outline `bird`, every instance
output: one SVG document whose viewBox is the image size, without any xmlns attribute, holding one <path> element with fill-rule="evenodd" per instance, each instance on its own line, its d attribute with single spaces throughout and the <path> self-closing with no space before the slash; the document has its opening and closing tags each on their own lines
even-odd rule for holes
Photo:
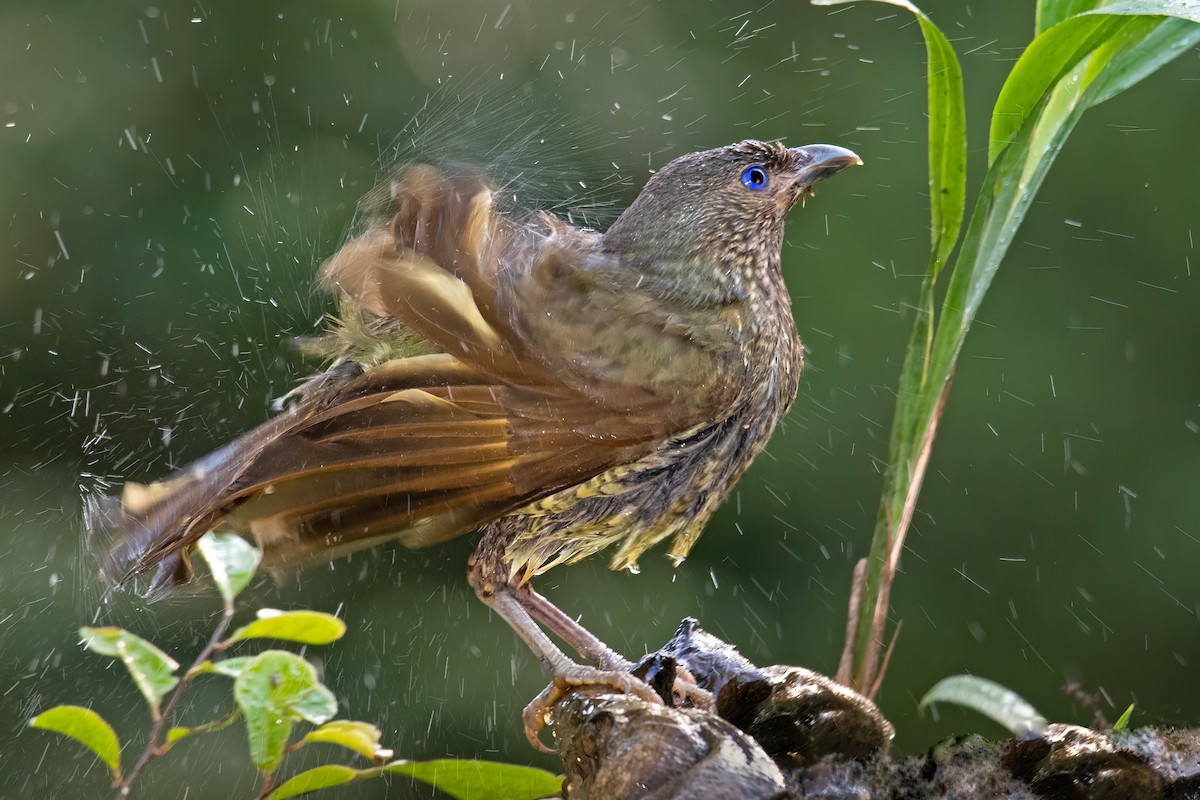
<svg viewBox="0 0 1200 800">
<path fill-rule="evenodd" d="M 126 482 L 120 494 L 88 502 L 87 525 L 104 543 L 101 573 L 116 589 L 148 580 L 147 595 L 158 596 L 191 578 L 190 552 L 207 531 L 232 531 L 255 539 L 268 569 L 289 570 L 391 541 L 422 549 L 477 530 L 481 535 L 466 570 L 475 594 L 515 630 L 555 679 L 524 713 L 525 732 L 535 746 L 552 704 L 574 686 L 601 684 L 653 700 L 658 696 L 629 673 L 631 663 L 532 588 L 531 580 L 551 569 L 611 549 L 611 568 L 634 570 L 646 550 L 669 539 L 667 556 L 680 563 L 796 398 L 804 358 L 781 268 L 785 217 L 822 180 L 862 160 L 845 147 L 747 140 L 678 157 L 655 171 L 634 200 L 604 232 L 577 226 L 551 213 L 508 205 L 482 169 L 414 163 L 400 166 L 359 204 L 366 224 L 319 267 L 318 284 L 341 301 L 325 332 L 302 343 L 306 353 L 324 358 L 327 367 L 291 391 L 280 414 L 159 482 Z M 586 664 L 567 655 L 550 633 L 574 650 Z"/>
</svg>

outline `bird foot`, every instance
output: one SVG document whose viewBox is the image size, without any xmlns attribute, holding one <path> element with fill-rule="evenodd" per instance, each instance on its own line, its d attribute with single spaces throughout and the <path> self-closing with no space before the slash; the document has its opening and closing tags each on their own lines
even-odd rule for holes
<svg viewBox="0 0 1200 800">
<path fill-rule="evenodd" d="M 608 664 L 601 668 L 575 664 L 554 677 L 553 681 L 525 707 L 523 713 L 524 731 L 532 746 L 541 752 L 554 753 L 554 749 L 546 746 L 540 738 L 540 732 L 547 726 L 552 709 L 565 697 L 578 687 L 597 686 L 614 689 L 656 705 L 668 704 L 675 707 L 691 707 L 709 711 L 715 708 L 715 700 L 712 693 L 700 687 L 684 665 L 677 665 L 669 704 L 652 686 L 628 671 L 634 664 L 619 658 L 620 663 Z"/>
<path fill-rule="evenodd" d="M 576 688 L 590 686 L 606 687 L 635 696 L 648 703 L 663 705 L 663 701 L 651 687 L 625 670 L 613 669 L 601 669 L 585 665 L 575 664 L 569 669 L 561 671 L 546 688 L 524 708 L 523 717 L 525 734 L 533 747 L 541 752 L 554 753 L 554 749 L 546 746 L 540 739 L 540 732 L 548 725 L 550 712 L 557 703 Z"/>
<path fill-rule="evenodd" d="M 673 707 L 680 707 L 690 706 L 706 711 L 714 711 L 716 704 L 713 693 L 699 686 L 694 676 L 683 664 L 677 664 L 673 688 Z"/>
</svg>

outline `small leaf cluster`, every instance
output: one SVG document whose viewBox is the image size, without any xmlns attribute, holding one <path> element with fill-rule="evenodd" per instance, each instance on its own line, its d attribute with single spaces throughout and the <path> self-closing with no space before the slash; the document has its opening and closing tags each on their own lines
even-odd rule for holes
<svg viewBox="0 0 1200 800">
<path fill-rule="evenodd" d="M 262 776 L 261 797 L 280 800 L 360 780 L 394 774 L 424 782 L 459 800 L 532 800 L 558 794 L 562 779 L 539 769 L 486 762 L 449 760 L 421 761 L 394 760 L 392 751 L 381 746 L 379 728 L 367 722 L 337 719 L 337 702 L 311 663 L 289 650 L 267 649 L 253 655 L 221 657 L 230 647 L 252 640 L 274 640 L 306 645 L 328 645 L 340 639 L 347 629 L 343 620 L 319 611 L 259 609 L 254 620 L 225 635 L 235 613 L 235 600 L 255 574 L 261 554 L 240 536 L 209 533 L 197 545 L 224 603 L 224 612 L 211 638 L 188 669 L 180 674 L 180 663 L 149 641 L 119 627 L 82 627 L 82 645 L 95 653 L 117 659 L 123 664 L 147 704 L 152 724 L 145 750 L 126 774 L 121 767 L 121 741 L 112 726 L 93 710 L 77 705 L 58 705 L 35 716 L 29 725 L 68 736 L 91 750 L 109 768 L 118 797 L 128 797 L 137 778 L 152 759 L 162 756 L 187 737 L 220 731 L 240 721 L 244 724 L 251 761 Z M 234 711 L 220 719 L 188 727 L 170 726 L 171 715 L 183 691 L 195 678 L 210 675 L 231 680 Z M 337 745 L 361 757 L 368 765 L 323 764 L 281 780 L 277 774 L 287 755 L 313 743 Z M 313 726 L 297 738 L 298 723 Z"/>
</svg>

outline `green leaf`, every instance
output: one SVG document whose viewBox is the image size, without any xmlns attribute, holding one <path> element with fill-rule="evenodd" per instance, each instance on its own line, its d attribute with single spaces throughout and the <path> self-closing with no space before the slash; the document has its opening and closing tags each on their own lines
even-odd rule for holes
<svg viewBox="0 0 1200 800">
<path fill-rule="evenodd" d="M 1137 83 L 1167 63 L 1194 47 L 1200 40 L 1200 24 L 1181 18 L 1170 18 L 1165 20 L 1152 32 L 1137 40 L 1122 42 L 1121 50 L 1105 63 L 1103 71 L 1093 77 L 1085 99 L 1089 107 L 1104 102 Z"/>
<path fill-rule="evenodd" d="M 943 304 L 943 318 L 935 337 L 932 372 L 948 380 L 970 324 L 1015 234 L 1055 158 L 1086 108 L 1115 95 L 1170 59 L 1159 50 L 1145 50 L 1148 31 L 1155 44 L 1178 56 L 1180 44 L 1190 46 L 1200 39 L 1200 26 L 1175 20 L 1164 21 L 1134 16 L 1112 29 L 1113 35 L 1042 94 L 1035 112 L 1026 114 L 1020 130 L 990 165 Z"/>
<path fill-rule="evenodd" d="M 360 778 L 358 771 L 350 767 L 338 765 L 325 765 L 304 771 L 294 776 L 282 784 L 269 794 L 267 800 L 284 800 L 321 789 L 344 785 Z"/>
<path fill-rule="evenodd" d="M 1095 13 L 1129 15 L 1170 16 L 1200 24 L 1200 3 L 1195 0 L 1119 0 L 1115 2 L 1097 6 Z"/>
<path fill-rule="evenodd" d="M 956 242 L 964 215 L 966 171 L 966 137 L 965 108 L 961 67 L 952 46 L 941 31 L 921 10 L 908 0 L 875 0 L 907 10 L 917 17 L 926 46 L 928 91 L 929 181 L 931 204 L 931 230 L 934 280 L 948 258 Z M 812 0 L 814 5 L 829 6 L 854 2 L 858 0 Z"/>
<path fill-rule="evenodd" d="M 1106 86 L 1089 100 L 1088 106 L 1098 104 L 1129 87 L 1190 47 L 1200 35 L 1190 23 L 1200 22 L 1200 4 L 1192 0 L 1126 0 L 1090 10 L 1096 3 L 1090 2 L 1080 15 L 1064 19 L 1038 35 L 1022 54 L 1002 88 L 993 113 L 988 157 L 991 163 L 1045 96 L 1081 61 L 1094 53 L 1086 72 L 1071 77 L 1080 93 L 1115 59 L 1133 50 L 1134 57 L 1109 74 Z M 1177 17 L 1151 38 L 1151 33 L 1164 27 L 1162 16 Z"/>
<path fill-rule="evenodd" d="M 354 751 L 369 759 L 379 761 L 386 760 L 392 757 L 393 751 L 379 746 L 381 734 L 376 726 L 364 722 L 345 720 L 333 720 L 306 734 L 303 741 L 307 743 L 329 743 L 338 745 Z"/>
<path fill-rule="evenodd" d="M 1006 728 L 1017 737 L 1032 732 L 1041 733 L 1048 723 L 1030 704 L 1014 692 L 995 682 L 972 675 L 956 675 L 938 681 L 920 701 L 919 708 L 923 709 L 932 703 L 945 702 L 960 705 L 979 712 Z"/>
<path fill-rule="evenodd" d="M 1040 0 L 1037 4 L 1035 33 L 1039 34 L 1059 23 L 1078 14 L 1094 9 L 1102 0 Z"/>
<path fill-rule="evenodd" d="M 1103 5 L 1102 0 L 1041 0 L 1038 4 L 1036 33 L 1040 34 L 1057 24 L 1071 17 L 1091 11 L 1109 14 L 1138 14 L 1171 16 L 1200 23 L 1200 4 L 1193 0 L 1121 0 Z"/>
<path fill-rule="evenodd" d="M 207 660 L 198 665 L 188 673 L 189 678 L 199 674 L 217 674 L 233 678 L 238 677 L 247 664 L 255 657 L 247 656 L 222 659 L 216 662 Z"/>
<path fill-rule="evenodd" d="M 1130 704 L 1113 726 L 1112 731 L 1115 733 L 1121 733 L 1127 730 L 1134 708 L 1134 704 Z"/>
<path fill-rule="evenodd" d="M 282 800 L 321 789 L 388 774 L 398 774 L 423 782 L 458 800 L 539 800 L 560 795 L 562 788 L 562 778 L 536 768 L 482 761 L 444 759 L 424 762 L 397 761 L 382 766 L 357 770 L 349 767 L 332 765 L 319 767 L 300 773 L 277 788 L 268 796 L 268 800 Z"/>
<path fill-rule="evenodd" d="M 251 756 L 258 769 L 265 772 L 274 770 L 280 763 L 295 721 L 302 720 L 320 725 L 333 717 L 337 709 L 336 701 L 332 693 L 319 681 L 313 666 L 300 657 L 285 651 L 269 650 L 251 658 L 234 680 L 234 695 L 236 703 L 245 717 Z"/>
<path fill-rule="evenodd" d="M 261 552 L 240 536 L 233 534 L 223 534 L 209 532 L 197 542 L 197 548 L 208 565 L 214 581 L 227 606 L 232 605 L 235 598 L 248 584 L 256 570 L 261 559 Z"/>
<path fill-rule="evenodd" d="M 178 678 L 172 674 L 180 667 L 177 662 L 151 643 L 123 629 L 115 627 L 85 627 L 80 629 L 84 647 L 100 654 L 120 659 L 125 666 L 150 707 L 152 716 L 158 719 L 161 700 L 166 693 L 176 686 Z"/>
<path fill-rule="evenodd" d="M 1082 60 L 1120 31 L 1127 24 L 1137 24 L 1135 20 L 1105 15 L 1087 14 L 1069 19 L 1049 29 L 1034 39 L 1021 55 L 1002 87 L 993 111 L 989 141 L 988 164 L 993 164 L 1003 148 L 1010 144 L 1027 119 L 1040 105 L 1050 90 Z"/>
<path fill-rule="evenodd" d="M 900 378 L 896 413 L 889 445 L 889 464 L 873 541 L 868 555 L 864 591 L 854 635 L 852 681 L 865 692 L 874 678 L 862 670 L 875 640 L 872 625 L 884 582 L 884 573 L 902 538 L 913 508 L 934 430 L 922 408 L 921 399 L 942 391 L 942 387 L 930 379 L 929 368 L 933 343 L 936 283 L 957 242 L 964 215 L 966 183 L 966 129 L 961 67 L 949 41 L 919 8 L 906 0 L 877 0 L 912 12 L 919 22 L 926 45 L 928 94 L 929 178 L 931 225 L 930 261 L 922 283 L 916 317 Z M 835 5 L 852 0 L 812 0 L 816 5 Z"/>
<path fill-rule="evenodd" d="M 957 361 L 967 333 L 990 284 L 1053 161 L 1085 109 L 1119 93 L 1200 41 L 1200 27 L 1186 21 L 1132 16 L 1124 20 L 1093 14 L 1099 21 L 1076 22 L 1069 14 L 1091 10 L 1087 3 L 1045 1 L 1039 4 L 1040 58 L 1020 59 L 993 117 L 995 139 L 991 143 L 990 165 L 955 262 L 937 323 L 933 323 L 932 293 L 937 261 L 937 244 L 921 292 L 921 306 L 902 370 L 882 501 L 867 565 L 853 649 L 843 670 L 858 689 L 873 692 L 882 621 L 886 619 L 890 578 L 895 571 Z M 1130 0 L 1099 9 L 1124 14 L 1147 12 L 1192 18 L 1198 13 L 1196 0 Z M 1090 32 L 1082 44 L 1055 30 L 1059 27 L 1077 33 Z M 910 3 L 892 2 L 912 10 Z"/>
<path fill-rule="evenodd" d="M 271 638 L 313 645 L 328 644 L 342 637 L 346 630 L 345 622 L 332 615 L 322 612 L 302 610 L 284 612 L 272 609 L 262 609 L 257 612 L 258 619 L 238 629 L 223 643 L 222 648 L 249 638 Z"/>
<path fill-rule="evenodd" d="M 562 790 L 562 778 L 536 768 L 483 761 L 445 759 L 420 762 L 398 761 L 381 768 L 388 773 L 405 775 L 428 784 L 458 800 L 533 800 L 558 795 Z"/>
<path fill-rule="evenodd" d="M 73 738 L 88 748 L 109 767 L 116 781 L 120 781 L 120 743 L 114 730 L 99 714 L 87 708 L 71 705 L 60 705 L 45 711 L 31 719 L 28 724 L 32 727 L 52 731 Z"/>
<path fill-rule="evenodd" d="M 166 734 L 166 747 L 161 749 L 160 754 L 177 742 L 192 735 L 219 731 L 231 726 L 240 716 L 240 712 L 235 710 L 232 714 L 224 718 L 211 722 L 189 727 L 171 727 Z"/>
</svg>

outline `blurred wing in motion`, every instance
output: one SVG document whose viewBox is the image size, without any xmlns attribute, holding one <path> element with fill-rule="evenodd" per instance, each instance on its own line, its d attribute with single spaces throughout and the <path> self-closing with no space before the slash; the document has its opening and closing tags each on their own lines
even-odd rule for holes
<svg viewBox="0 0 1200 800">
<path fill-rule="evenodd" d="M 344 297 L 341 326 L 320 341 L 335 365 L 299 388 L 292 408 L 167 479 L 151 484 L 127 483 L 120 497 L 89 501 L 88 529 L 107 535 L 106 576 L 119 586 L 154 569 L 151 594 L 190 578 L 189 550 L 204 533 L 215 528 L 253 534 L 263 549 L 265 566 L 277 569 L 337 556 L 394 538 L 413 548 L 436 544 L 647 453 L 668 437 L 712 417 L 714 403 L 726 405 L 736 399 L 712 377 L 729 374 L 731 353 L 708 347 L 705 326 L 737 326 L 736 309 L 715 309 L 684 329 L 669 306 L 612 283 L 613 257 L 594 254 L 596 235 L 544 216 L 540 225 L 519 223 L 493 209 L 491 192 L 480 178 L 416 166 L 403 170 L 389 188 L 384 216 L 322 265 L 320 281 Z M 646 365 L 631 372 L 630 360 Z"/>
</svg>

